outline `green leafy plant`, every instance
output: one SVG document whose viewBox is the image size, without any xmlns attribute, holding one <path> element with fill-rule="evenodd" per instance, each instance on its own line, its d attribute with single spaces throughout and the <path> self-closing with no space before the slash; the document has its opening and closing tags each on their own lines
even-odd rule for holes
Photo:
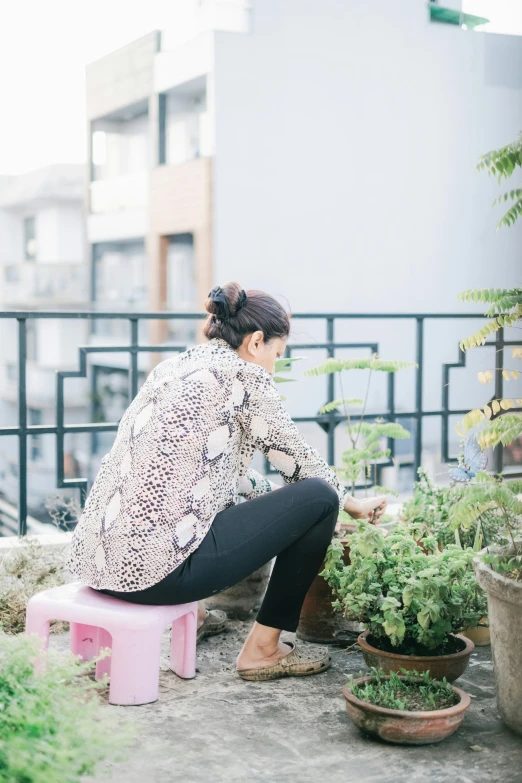
<svg viewBox="0 0 522 783">
<path fill-rule="evenodd" d="M 522 481 L 505 481 L 500 477 L 493 477 L 480 472 L 473 483 L 469 485 L 467 493 L 453 505 L 450 511 L 450 523 L 454 529 L 470 530 L 473 525 L 482 524 L 485 519 L 497 521 L 497 540 L 491 543 L 509 543 L 508 553 L 489 552 L 484 555 L 484 561 L 492 564 L 495 570 L 517 580 L 522 579 L 522 543 L 518 540 L 522 524 L 522 502 L 518 497 L 522 492 Z"/>
<path fill-rule="evenodd" d="M 471 548 L 476 552 L 480 550 L 483 544 L 502 544 L 505 540 L 499 527 L 498 515 L 495 509 L 488 510 L 479 518 L 468 524 L 456 526 L 453 522 L 453 509 L 458 502 L 465 508 L 471 496 L 473 484 L 453 484 L 443 487 L 435 484 L 423 467 L 418 470 L 418 481 L 414 483 L 413 494 L 403 505 L 400 515 L 400 521 L 405 524 L 416 540 L 423 546 L 426 539 L 434 538 L 440 550 L 452 544 L 465 548 Z"/>
<path fill-rule="evenodd" d="M 477 166 L 477 171 L 488 171 L 489 175 L 495 177 L 500 185 L 503 179 L 508 180 L 522 165 L 522 133 L 517 140 L 483 155 L 479 160 Z M 494 201 L 493 205 L 503 204 L 511 202 L 511 206 L 498 223 L 497 230 L 503 226 L 510 227 L 519 219 L 522 213 L 522 186 L 505 192 Z"/>
<path fill-rule="evenodd" d="M 369 358 L 353 359 L 329 358 L 319 366 L 308 370 L 306 374 L 310 376 L 316 376 L 333 373 L 338 374 L 342 397 L 326 404 L 321 408 L 320 413 L 329 413 L 343 407 L 346 420 L 346 428 L 352 447 L 342 452 L 342 465 L 334 468 L 340 477 L 349 483 L 354 495 L 357 482 L 362 476 L 366 492 L 369 479 L 376 485 L 377 465 L 390 456 L 390 449 L 381 445 L 384 439 L 402 439 L 411 437 L 409 432 L 396 422 L 388 422 L 376 417 L 373 422 L 364 421 L 373 372 L 382 372 L 391 373 L 417 366 L 411 362 L 383 360 L 375 354 Z M 343 372 L 353 370 L 368 371 L 366 394 L 364 399 L 345 397 L 343 389 Z M 374 487 L 381 493 L 397 494 L 382 487 Z M 360 408 L 361 412 L 349 412 L 353 409 Z"/>
<path fill-rule="evenodd" d="M 129 728 L 121 725 L 116 729 L 114 722 L 100 706 L 96 693 L 105 684 L 93 682 L 88 675 L 93 663 L 81 664 L 71 655 L 57 655 L 50 652 L 45 671 L 36 673 L 34 663 L 38 641 L 24 636 L 9 636 L 0 632 L 0 782 L 12 783 L 76 783 L 82 776 L 93 773 L 99 760 L 117 755 L 130 739 Z"/>
<path fill-rule="evenodd" d="M 386 676 L 382 670 L 371 667 L 371 680 L 364 683 L 358 682 L 357 678 L 351 677 L 348 683 L 348 687 L 354 696 L 362 701 L 388 709 L 404 711 L 427 711 L 444 709 L 452 706 L 459 702 L 459 697 L 448 683 L 445 678 L 441 681 L 433 679 L 428 672 L 419 673 L 415 671 L 408 672 L 404 669 L 402 676 L 392 672 Z"/>
<path fill-rule="evenodd" d="M 343 546 L 340 541 L 333 541 L 328 550 L 322 575 L 329 584 L 335 597 L 333 608 L 343 612 L 347 619 L 367 623 L 374 646 L 404 654 L 441 654 L 452 651 L 453 639 L 447 635 L 457 633 L 468 627 L 475 627 L 486 613 L 486 599 L 476 582 L 472 568 L 473 550 L 452 546 L 440 552 L 435 538 L 425 538 L 422 548 L 408 530 L 400 526 L 387 536 L 370 524 L 361 522 L 350 540 L 350 565 L 345 566 L 342 559 Z"/>
</svg>

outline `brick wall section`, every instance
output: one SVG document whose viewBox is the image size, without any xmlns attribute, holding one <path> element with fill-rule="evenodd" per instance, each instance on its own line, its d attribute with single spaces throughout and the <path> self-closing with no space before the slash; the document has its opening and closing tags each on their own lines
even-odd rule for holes
<svg viewBox="0 0 522 783">
<path fill-rule="evenodd" d="M 166 303 L 166 269 L 168 238 L 172 234 L 192 233 L 194 237 L 194 258 L 198 283 L 197 300 L 201 307 L 212 285 L 212 158 L 201 158 L 174 166 L 160 166 L 153 169 L 150 174 L 149 211 L 149 234 L 147 238 L 147 256 L 149 291 L 149 305 L 151 310 L 164 310 Z M 152 343 L 164 339 L 166 332 L 166 322 L 152 322 L 150 336 Z"/>
</svg>

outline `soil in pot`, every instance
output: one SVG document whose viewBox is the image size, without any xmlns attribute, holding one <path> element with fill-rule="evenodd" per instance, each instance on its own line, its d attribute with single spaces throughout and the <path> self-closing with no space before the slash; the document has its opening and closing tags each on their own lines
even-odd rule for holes
<svg viewBox="0 0 522 783">
<path fill-rule="evenodd" d="M 348 713 L 356 725 L 365 732 L 392 743 L 401 744 L 419 745 L 439 742 L 450 735 L 460 726 L 471 701 L 469 695 L 455 686 L 445 686 L 441 683 L 436 684 L 436 709 L 429 709 L 420 689 L 426 689 L 426 681 L 422 678 L 412 678 L 407 682 L 402 676 L 395 679 L 403 684 L 398 693 L 396 688 L 391 689 L 397 700 L 391 699 L 405 709 L 398 709 L 381 706 L 380 702 L 389 703 L 389 699 L 374 698 L 377 679 L 373 676 L 358 679 L 343 688 Z M 393 682 L 393 677 L 378 676 L 381 684 Z M 374 696 L 368 701 L 368 685 Z"/>
<path fill-rule="evenodd" d="M 303 605 L 297 630 L 297 637 L 306 641 L 321 644 L 342 644 L 353 643 L 355 635 L 359 632 L 360 628 L 346 620 L 342 613 L 333 610 L 332 603 L 335 599 L 332 590 L 323 577 L 318 574 L 314 580 L 305 598 Z M 349 548 L 349 538 L 344 537 L 340 539 L 345 547 L 343 557 L 344 565 L 350 565 Z M 346 535 L 348 531 L 342 525 L 342 532 Z M 319 573 L 325 568 L 322 562 Z"/>
<path fill-rule="evenodd" d="M 391 672 L 399 673 L 404 669 L 421 673 L 429 671 L 432 677 L 439 680 L 445 678 L 448 682 L 452 682 L 462 675 L 468 665 L 470 656 L 474 648 L 473 642 L 469 639 L 459 635 L 448 635 L 448 639 L 445 645 L 435 652 L 420 648 L 413 654 L 405 654 L 398 651 L 402 648 L 395 648 L 385 639 L 374 640 L 367 631 L 359 636 L 358 643 L 362 651 L 365 662 L 368 667 L 381 669 L 387 674 Z"/>
</svg>

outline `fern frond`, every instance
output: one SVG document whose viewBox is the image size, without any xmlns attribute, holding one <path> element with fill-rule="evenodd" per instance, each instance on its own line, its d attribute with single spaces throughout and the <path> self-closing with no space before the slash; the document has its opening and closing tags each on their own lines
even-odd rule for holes
<svg viewBox="0 0 522 783">
<path fill-rule="evenodd" d="M 370 358 L 352 359 L 345 359 L 329 358 L 322 364 L 315 368 L 311 368 L 305 372 L 306 375 L 313 376 L 336 373 L 345 370 L 369 370 L 386 372 L 390 373 L 413 367 L 417 367 L 416 363 L 411 362 L 384 360 L 374 356 Z"/>
<path fill-rule="evenodd" d="M 517 201 L 522 199 L 522 188 L 517 188 L 506 192 L 502 194 L 494 200 L 492 206 L 496 206 L 509 200 L 513 201 Z"/>
<path fill-rule="evenodd" d="M 482 449 L 496 446 L 500 443 L 505 446 L 510 444 L 517 439 L 522 436 L 522 413 L 514 412 L 512 413 L 506 413 L 494 420 L 489 422 L 486 426 L 478 435 L 477 440 Z"/>
<path fill-rule="evenodd" d="M 358 407 L 362 407 L 364 404 L 364 400 L 360 398 L 341 398 L 328 403 L 321 407 L 319 412 L 322 414 L 328 413 L 338 408 L 343 406 Z"/>
<path fill-rule="evenodd" d="M 375 441 L 383 437 L 386 437 L 396 439 L 405 439 L 410 438 L 410 432 L 404 428 L 398 422 L 375 422 L 377 423 L 362 422 L 360 426 L 360 432 L 366 437 L 367 441 Z"/>
</svg>

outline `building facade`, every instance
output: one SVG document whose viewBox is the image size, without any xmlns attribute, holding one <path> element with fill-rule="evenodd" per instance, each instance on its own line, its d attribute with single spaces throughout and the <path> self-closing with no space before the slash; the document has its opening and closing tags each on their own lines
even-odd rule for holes
<svg viewBox="0 0 522 783">
<path fill-rule="evenodd" d="M 0 180 L 0 302 L 3 310 L 39 310 L 84 309 L 90 306 L 89 298 L 84 205 L 85 171 L 82 165 L 55 165 L 17 177 L 5 177 Z M 51 319 L 33 320 L 27 319 L 27 385 L 28 425 L 54 425 L 56 412 L 56 370 L 77 369 L 78 346 L 86 343 L 88 337 L 85 323 L 71 321 L 65 330 L 61 321 Z M 45 516 L 45 503 L 51 487 L 55 486 L 55 449 L 53 436 L 31 435 L 28 444 L 28 503 L 30 510 L 38 516 Z M 18 379 L 17 375 L 18 339 L 16 319 L 1 319 L 0 324 L 0 426 L 11 426 L 17 423 Z M 16 439 L 4 437 L 0 439 L 0 501 L 6 504 L 17 502 L 19 471 Z M 88 442 L 80 434 L 69 437 L 65 451 L 65 469 L 68 476 L 80 475 L 88 463 Z M 89 399 L 85 388 L 73 378 L 66 395 L 66 421 L 75 422 L 85 420 L 89 411 Z"/>
</svg>

